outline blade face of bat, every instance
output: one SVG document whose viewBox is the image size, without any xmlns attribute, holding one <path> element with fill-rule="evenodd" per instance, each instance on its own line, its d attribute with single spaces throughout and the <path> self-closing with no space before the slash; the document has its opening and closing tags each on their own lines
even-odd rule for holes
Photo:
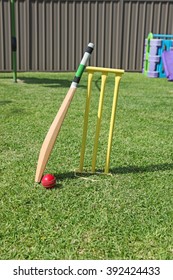
<svg viewBox="0 0 173 280">
<path fill-rule="evenodd" d="M 36 173 L 35 178 L 35 182 L 40 182 L 47 163 L 51 152 L 62 124 L 64 120 L 70 104 L 72 100 L 76 90 L 76 88 L 70 88 L 58 112 L 52 124 L 51 125 L 49 130 L 42 145 L 39 156 Z"/>
<path fill-rule="evenodd" d="M 40 182 L 47 163 L 57 137 L 60 130 L 62 124 L 64 120 L 69 107 L 75 93 L 81 77 L 85 68 L 86 64 L 88 60 L 89 59 L 94 47 L 94 43 L 89 43 L 84 55 L 79 66 L 69 90 L 65 97 L 61 106 L 52 124 L 51 125 L 49 130 L 42 145 L 39 156 L 38 161 L 35 178 L 35 182 L 39 183 Z"/>
</svg>

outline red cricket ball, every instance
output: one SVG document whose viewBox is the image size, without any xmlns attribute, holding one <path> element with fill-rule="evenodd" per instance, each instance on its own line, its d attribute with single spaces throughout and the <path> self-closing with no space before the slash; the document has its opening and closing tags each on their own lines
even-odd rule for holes
<svg viewBox="0 0 173 280">
<path fill-rule="evenodd" d="M 56 184 L 56 179 L 54 175 L 50 174 L 45 174 L 47 175 L 44 175 L 41 181 L 41 183 L 45 188 L 50 189 L 48 188 L 53 188 Z"/>
</svg>

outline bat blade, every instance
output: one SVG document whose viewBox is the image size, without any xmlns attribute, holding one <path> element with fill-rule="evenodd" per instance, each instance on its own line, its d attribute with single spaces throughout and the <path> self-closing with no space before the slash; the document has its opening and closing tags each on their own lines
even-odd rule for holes
<svg viewBox="0 0 173 280">
<path fill-rule="evenodd" d="M 36 172 L 35 178 L 35 182 L 40 182 L 47 163 L 51 152 L 54 146 L 57 136 L 59 133 L 61 127 L 64 120 L 69 107 L 74 95 L 76 91 L 76 88 L 70 88 L 58 112 L 52 124 L 51 125 L 49 130 L 42 145 L 39 156 Z"/>
<path fill-rule="evenodd" d="M 64 120 L 69 107 L 75 93 L 81 77 L 84 70 L 87 62 L 93 50 L 94 46 L 92 43 L 89 43 L 85 53 L 82 59 L 69 90 L 68 91 L 54 120 L 51 125 L 42 145 L 39 156 L 37 166 L 35 177 L 35 182 L 39 183 L 40 182 L 47 163 L 50 155 L 53 148 L 61 127 Z"/>
</svg>

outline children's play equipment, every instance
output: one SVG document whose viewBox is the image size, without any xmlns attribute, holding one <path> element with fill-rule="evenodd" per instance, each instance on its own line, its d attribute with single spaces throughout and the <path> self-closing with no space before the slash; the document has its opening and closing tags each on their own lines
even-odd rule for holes
<svg viewBox="0 0 173 280">
<path fill-rule="evenodd" d="M 162 54 L 162 58 L 165 72 L 166 76 L 167 77 L 169 81 L 173 81 L 173 50 L 168 50 L 170 51 L 164 51 Z"/>
<path fill-rule="evenodd" d="M 144 59 L 143 63 L 144 67 L 143 68 L 143 72 L 147 77 L 160 78 L 166 77 L 170 80 L 172 79 L 173 65 L 173 35 L 157 34 L 149 33 L 147 39 L 145 39 L 145 44 Z"/>
</svg>

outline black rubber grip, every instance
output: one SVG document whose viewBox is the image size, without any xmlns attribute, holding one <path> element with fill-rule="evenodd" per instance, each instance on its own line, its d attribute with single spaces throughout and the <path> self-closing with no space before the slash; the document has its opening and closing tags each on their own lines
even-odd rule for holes
<svg viewBox="0 0 173 280">
<path fill-rule="evenodd" d="M 88 52 L 90 55 L 92 53 L 93 49 L 92 47 L 88 46 L 87 45 L 86 52 Z"/>
<path fill-rule="evenodd" d="M 79 83 L 81 77 L 77 77 L 75 76 L 73 80 L 73 82 Z"/>
</svg>

